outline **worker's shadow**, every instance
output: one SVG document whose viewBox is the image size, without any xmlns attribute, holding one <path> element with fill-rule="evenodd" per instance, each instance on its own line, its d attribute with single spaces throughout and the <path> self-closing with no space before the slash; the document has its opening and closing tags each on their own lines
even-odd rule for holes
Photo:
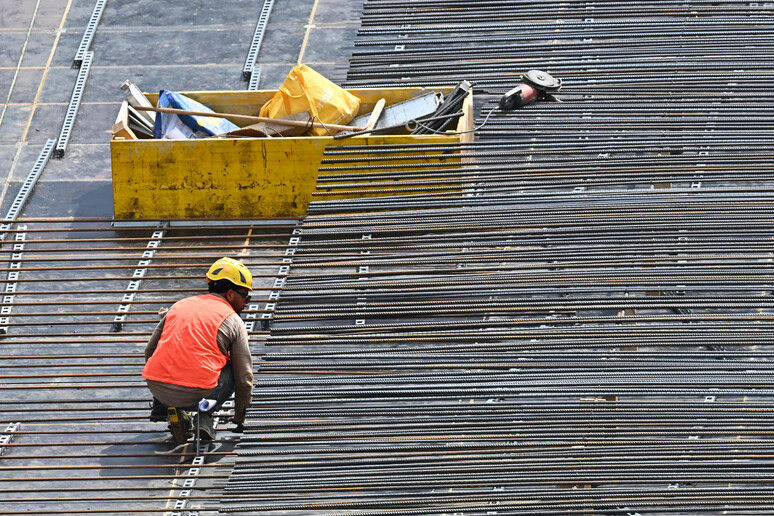
<svg viewBox="0 0 774 516">
<path fill-rule="evenodd" d="M 181 445 L 174 444 L 165 425 L 159 425 L 159 430 L 134 434 L 125 434 L 119 438 L 120 440 L 98 451 L 100 468 L 99 475 L 104 477 L 119 476 L 175 475 L 174 469 L 191 465 L 196 455 L 193 440 Z M 219 441 L 204 444 L 204 464 L 223 462 L 231 457 L 237 441 L 228 431 L 218 433 Z"/>
</svg>

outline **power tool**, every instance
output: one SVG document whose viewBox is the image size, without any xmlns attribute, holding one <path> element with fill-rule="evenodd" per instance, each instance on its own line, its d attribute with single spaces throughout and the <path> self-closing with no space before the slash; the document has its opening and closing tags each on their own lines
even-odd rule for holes
<svg viewBox="0 0 774 516">
<path fill-rule="evenodd" d="M 560 89 L 562 84 L 561 80 L 555 78 L 546 72 L 538 70 L 531 70 L 521 76 L 523 82 L 503 95 L 498 104 L 499 109 L 504 110 L 512 110 L 530 103 L 556 92 Z"/>
</svg>

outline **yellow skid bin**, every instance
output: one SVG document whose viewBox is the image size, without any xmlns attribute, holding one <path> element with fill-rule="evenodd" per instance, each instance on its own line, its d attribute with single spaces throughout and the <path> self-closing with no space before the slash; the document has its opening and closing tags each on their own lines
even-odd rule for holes
<svg viewBox="0 0 774 516">
<path fill-rule="evenodd" d="M 368 135 L 335 140 L 331 137 L 219 138 L 188 140 L 125 139 L 117 136 L 111 141 L 111 155 L 115 219 L 256 218 L 295 217 L 305 215 L 316 184 L 318 172 L 324 149 L 329 146 L 405 144 L 471 141 L 471 134 L 450 134 L 439 135 Z M 219 92 L 188 92 L 184 94 L 208 106 L 217 112 L 256 115 L 262 105 L 274 95 L 276 91 L 223 91 Z M 452 88 L 396 88 L 392 89 L 353 89 L 348 91 L 361 99 L 360 114 L 368 114 L 382 97 L 388 106 L 433 91 L 448 94 Z M 463 115 L 453 132 L 465 131 L 473 128 L 472 93 L 464 104 Z M 448 162 L 460 162 L 460 154 L 451 154 Z M 154 105 L 159 95 L 146 95 Z M 362 164 L 368 164 L 371 157 L 365 153 Z"/>
</svg>

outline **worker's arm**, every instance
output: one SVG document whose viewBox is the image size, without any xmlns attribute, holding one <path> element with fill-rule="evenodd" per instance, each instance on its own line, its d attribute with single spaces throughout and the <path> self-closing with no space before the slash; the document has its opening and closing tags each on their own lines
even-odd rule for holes
<svg viewBox="0 0 774 516">
<path fill-rule="evenodd" d="M 165 318 L 165 313 L 161 319 L 161 320 L 155 329 L 145 349 L 145 361 L 147 362 L 149 358 L 153 355 L 160 339 L 163 330 Z"/>
<path fill-rule="evenodd" d="M 221 326 L 218 340 L 220 345 L 221 334 L 225 333 L 228 337 L 228 345 L 221 346 L 221 351 L 226 351 L 230 358 L 235 384 L 235 414 L 233 420 L 237 425 L 244 422 L 246 409 L 250 406 L 253 386 L 252 359 L 248 342 L 248 334 L 243 322 L 236 313 L 228 317 Z"/>
</svg>

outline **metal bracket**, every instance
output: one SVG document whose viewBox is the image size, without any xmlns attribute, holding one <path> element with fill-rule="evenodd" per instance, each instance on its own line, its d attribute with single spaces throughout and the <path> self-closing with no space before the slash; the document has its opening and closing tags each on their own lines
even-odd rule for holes
<svg viewBox="0 0 774 516">
<path fill-rule="evenodd" d="M 250 77 L 247 90 L 252 91 L 256 91 L 259 89 L 259 85 L 261 76 L 261 67 L 257 65 L 254 65 L 250 74 Z"/>
<path fill-rule="evenodd" d="M 255 29 L 252 42 L 243 68 L 243 78 L 251 80 L 252 86 L 252 77 L 256 69 L 255 63 L 258 55 L 266 27 L 275 0 L 264 0 L 264 2 Z M 256 88 L 249 87 L 250 90 L 257 89 L 257 80 L 256 82 Z M 260 67 L 258 71 L 260 75 Z"/>
<path fill-rule="evenodd" d="M 55 139 L 48 139 L 36 161 L 11 206 L 4 219 L 4 223 L 0 225 L 0 241 L 4 240 L 7 232 L 11 226 L 10 222 L 16 220 L 22 207 L 24 206 L 38 179 L 49 160 L 55 143 Z"/>
<path fill-rule="evenodd" d="M 93 57 L 93 51 L 85 52 L 76 81 L 65 117 L 55 149 L 54 156 L 58 158 L 63 157 L 72 132 L 76 116 L 81 100 Z"/>
<path fill-rule="evenodd" d="M 282 289 L 285 285 L 287 279 L 286 275 L 289 274 L 291 266 L 293 262 L 293 257 L 297 251 L 297 247 L 301 241 L 302 229 L 299 227 L 295 227 L 284 254 L 286 256 L 282 260 L 283 265 L 281 265 L 278 271 L 278 275 L 284 276 L 275 278 L 273 286 L 268 298 L 272 301 L 265 304 L 264 309 L 264 313 L 261 314 L 261 325 L 263 330 L 268 329 L 270 321 L 276 308 Z M 253 331 L 255 325 L 254 322 L 245 322 L 248 332 Z"/>
<path fill-rule="evenodd" d="M 0 436 L 0 456 L 4 455 L 8 450 L 7 445 L 11 443 L 15 437 L 17 432 L 20 428 L 22 422 L 11 422 L 6 428 Z"/>
<path fill-rule="evenodd" d="M 367 299 L 365 296 L 361 297 L 357 297 L 357 306 L 367 305 Z M 358 266 L 358 273 L 361 274 L 368 273 L 370 269 L 369 266 Z M 363 326 L 367 323 L 365 318 L 360 318 L 355 320 L 355 326 Z M 372 240 L 372 234 L 364 234 L 360 237 L 362 241 Z M 364 277 L 359 277 L 358 280 L 366 280 L 369 278 L 366 276 Z M 361 255 L 370 253 L 370 251 L 365 252 L 361 251 Z M 362 292 L 360 289 L 358 292 Z"/>
<path fill-rule="evenodd" d="M 7 334 L 10 321 L 10 316 L 12 308 L 11 303 L 13 303 L 15 298 L 14 294 L 16 291 L 19 274 L 19 270 L 12 270 L 7 273 L 7 278 L 5 290 L 6 295 L 3 298 L 3 303 L 9 303 L 0 307 L 0 334 Z M 22 265 L 22 260 L 26 237 L 26 233 L 23 232 L 28 228 L 24 225 L 19 225 L 20 232 L 16 233 L 15 238 L 16 242 L 13 247 L 12 260 L 9 264 L 9 268 L 14 269 L 20 269 Z"/>
<path fill-rule="evenodd" d="M 185 473 L 189 478 L 185 479 L 182 486 L 184 489 L 179 492 L 178 497 L 174 502 L 173 508 L 175 512 L 169 512 L 170 516 L 183 516 L 183 509 L 186 509 L 189 498 L 192 493 L 192 488 L 194 488 L 197 480 L 195 477 L 199 475 L 201 471 L 201 467 L 204 463 L 204 456 L 198 455 L 192 460 L 192 467 Z M 199 513 L 197 511 L 187 511 L 189 516 L 192 516 Z M 201 452 L 198 449 L 197 454 Z"/>
<path fill-rule="evenodd" d="M 97 0 L 90 19 L 81 41 L 78 49 L 74 58 L 74 67 L 78 68 L 82 66 L 86 53 L 89 49 L 98 24 L 102 16 L 107 0 Z"/>
<path fill-rule="evenodd" d="M 132 278 L 127 287 L 127 291 L 122 298 L 122 303 L 117 310 L 118 314 L 114 316 L 112 328 L 112 332 L 119 332 L 123 330 L 123 322 L 125 322 L 136 294 L 139 290 L 141 282 L 147 271 L 147 267 L 155 255 L 156 250 L 161 244 L 167 229 L 162 229 L 154 232 L 143 253 L 142 258 L 138 263 L 138 268 L 133 271 Z M 166 223 L 160 223 L 160 227 L 166 227 Z"/>
</svg>

